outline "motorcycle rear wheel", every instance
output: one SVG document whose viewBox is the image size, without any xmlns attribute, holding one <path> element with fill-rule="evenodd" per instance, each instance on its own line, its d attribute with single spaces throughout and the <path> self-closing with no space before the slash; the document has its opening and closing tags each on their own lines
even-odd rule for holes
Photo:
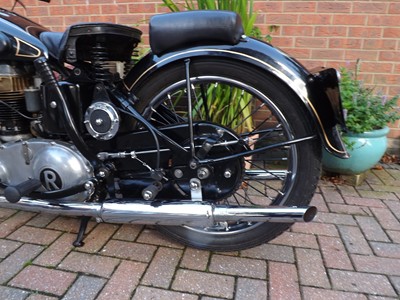
<svg viewBox="0 0 400 300">
<path fill-rule="evenodd" d="M 247 140 L 249 147 L 254 148 L 316 135 L 312 122 L 308 117 L 304 106 L 290 88 L 274 76 L 242 62 L 213 58 L 197 58 L 190 61 L 190 74 L 193 117 L 194 121 L 205 120 L 227 127 L 236 132 L 239 138 Z M 244 159 L 246 163 L 243 169 L 242 181 L 231 196 L 214 202 L 224 204 L 255 206 L 268 206 L 272 205 L 293 206 L 308 205 L 315 191 L 320 174 L 321 146 L 318 138 L 286 146 L 274 148 Z M 291 224 L 285 223 L 249 223 L 243 222 L 233 223 L 221 222 L 210 228 L 199 228 L 184 226 L 157 226 L 160 231 L 178 242 L 200 249 L 219 251 L 234 251 L 252 247 L 269 241 L 288 229 Z M 136 85 L 133 92 L 140 99 L 137 109 L 157 126 L 162 126 L 176 123 L 187 122 L 187 94 L 184 61 L 166 66 Z M 168 107 L 168 117 L 164 114 Z M 175 118 L 170 115 L 180 116 Z M 230 110 L 230 114 L 224 112 Z"/>
</svg>

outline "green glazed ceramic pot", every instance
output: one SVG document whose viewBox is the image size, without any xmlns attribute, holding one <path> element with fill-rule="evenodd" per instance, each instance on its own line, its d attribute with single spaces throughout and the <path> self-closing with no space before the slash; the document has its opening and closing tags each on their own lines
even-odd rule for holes
<svg viewBox="0 0 400 300">
<path fill-rule="evenodd" d="M 347 144 L 352 145 L 347 149 L 350 155 L 350 159 L 341 159 L 330 154 L 324 150 L 322 160 L 323 169 L 326 171 L 341 174 L 351 175 L 365 172 L 377 164 L 384 154 L 387 148 L 387 135 L 389 132 L 389 128 L 385 126 L 385 128 L 373 131 L 358 134 L 352 133 L 347 133 L 343 135 Z"/>
</svg>

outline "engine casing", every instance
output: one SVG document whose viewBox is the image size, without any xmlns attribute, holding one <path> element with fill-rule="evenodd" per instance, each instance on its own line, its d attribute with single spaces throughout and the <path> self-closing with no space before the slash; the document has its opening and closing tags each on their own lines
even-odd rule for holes
<svg viewBox="0 0 400 300">
<path fill-rule="evenodd" d="M 94 176 L 91 164 L 71 145 L 67 143 L 43 139 L 30 139 L 25 141 L 11 142 L 0 145 L 0 178 L 1 182 L 7 185 L 16 185 L 29 179 L 39 179 L 42 184 L 41 191 L 51 191 L 69 188 L 84 183 Z M 82 192 L 80 194 L 68 197 L 75 200 L 82 201 L 88 199 L 88 192 Z"/>
</svg>

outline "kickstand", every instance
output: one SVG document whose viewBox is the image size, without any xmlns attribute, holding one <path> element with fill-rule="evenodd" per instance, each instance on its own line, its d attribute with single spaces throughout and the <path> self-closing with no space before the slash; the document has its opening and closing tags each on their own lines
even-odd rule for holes
<svg viewBox="0 0 400 300">
<path fill-rule="evenodd" d="M 76 239 L 73 243 L 73 246 L 76 247 L 80 247 L 84 246 L 83 238 L 89 221 L 91 217 L 85 216 L 86 217 L 82 217 L 81 220 L 80 226 Z"/>
</svg>

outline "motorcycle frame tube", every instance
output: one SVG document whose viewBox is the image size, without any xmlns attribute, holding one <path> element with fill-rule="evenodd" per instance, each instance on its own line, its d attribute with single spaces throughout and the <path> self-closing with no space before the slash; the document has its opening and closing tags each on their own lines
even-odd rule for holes
<svg viewBox="0 0 400 300">
<path fill-rule="evenodd" d="M 336 73 L 335 69 L 318 70 L 313 73 L 309 71 L 298 62 L 283 52 L 267 43 L 244 36 L 241 42 L 233 46 L 227 45 L 197 46 L 163 54 L 158 56 L 150 52 L 136 64 L 123 80 L 123 85 L 126 92 L 134 91 L 136 86 L 143 80 L 151 76 L 156 72 L 172 63 L 182 61 L 183 66 L 186 59 L 197 57 L 217 57 L 245 62 L 273 75 L 286 84 L 297 96 L 300 101 L 304 104 L 316 127 L 324 146 L 327 151 L 341 158 L 347 158 L 348 154 L 342 141 L 337 126 L 338 124 L 345 128 Z"/>
</svg>

